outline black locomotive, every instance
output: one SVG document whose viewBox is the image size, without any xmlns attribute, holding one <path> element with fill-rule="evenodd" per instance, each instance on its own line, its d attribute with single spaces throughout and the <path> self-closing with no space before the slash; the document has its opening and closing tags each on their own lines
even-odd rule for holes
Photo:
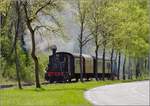
<svg viewBox="0 0 150 106">
<path fill-rule="evenodd" d="M 53 50 L 53 54 L 49 56 L 49 63 L 46 69 L 45 78 L 47 81 L 51 82 L 51 83 L 55 81 L 62 82 L 69 82 L 73 79 L 76 79 L 77 82 L 80 77 L 80 58 L 79 54 L 73 54 L 66 52 L 56 52 L 56 48 L 54 46 Z M 93 56 L 83 54 L 82 56 L 82 60 L 83 64 L 82 63 L 83 74 L 83 78 L 89 79 L 90 78 L 95 78 L 95 57 Z M 109 60 L 104 60 L 106 61 L 105 68 L 105 77 L 109 79 L 113 74 L 112 74 L 111 69 L 111 61 Z M 100 57 L 98 60 L 98 67 L 97 75 L 101 80 L 102 74 L 102 60 Z M 115 61 L 113 61 L 113 73 L 115 72 Z"/>
</svg>

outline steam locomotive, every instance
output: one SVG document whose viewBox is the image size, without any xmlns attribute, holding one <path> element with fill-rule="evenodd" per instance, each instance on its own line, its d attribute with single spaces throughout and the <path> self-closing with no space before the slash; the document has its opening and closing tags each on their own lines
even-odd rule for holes
<svg viewBox="0 0 150 106">
<path fill-rule="evenodd" d="M 49 61 L 48 65 L 46 69 L 45 75 L 45 79 L 51 83 L 55 81 L 62 82 L 69 82 L 73 79 L 76 79 L 77 82 L 80 77 L 80 55 L 78 54 L 74 54 L 66 52 L 56 52 L 56 47 L 54 47 L 53 50 L 53 54 L 49 56 Z M 97 75 L 95 72 L 95 63 L 96 61 L 94 56 L 87 55 L 83 54 L 82 57 L 82 63 L 83 77 L 84 79 L 95 78 L 97 77 L 101 79 L 102 77 L 102 59 L 100 58 L 98 58 L 98 60 Z M 104 77 L 105 77 L 109 79 L 113 75 L 115 74 L 111 72 L 111 61 L 107 59 L 105 61 L 105 72 Z M 113 72 L 115 71 L 115 67 L 116 67 L 114 63 L 116 62 L 113 59 Z"/>
</svg>

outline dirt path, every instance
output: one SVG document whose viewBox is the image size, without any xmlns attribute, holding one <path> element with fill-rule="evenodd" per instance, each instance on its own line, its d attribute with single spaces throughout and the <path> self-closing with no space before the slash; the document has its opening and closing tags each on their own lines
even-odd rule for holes
<svg viewBox="0 0 150 106">
<path fill-rule="evenodd" d="M 129 105 L 150 106 L 150 100 L 149 102 L 150 96 L 150 81 L 141 81 L 137 82 L 125 83 L 119 84 L 109 85 L 95 88 L 85 92 L 85 98 L 89 100 L 94 105 L 120 105 Z"/>
</svg>

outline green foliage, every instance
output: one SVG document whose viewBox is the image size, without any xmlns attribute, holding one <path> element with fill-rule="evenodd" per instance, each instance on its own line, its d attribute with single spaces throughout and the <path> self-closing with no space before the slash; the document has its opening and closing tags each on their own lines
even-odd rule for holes
<svg viewBox="0 0 150 106">
<path fill-rule="evenodd" d="M 127 1 L 123 0 L 125 1 L 116 2 L 112 5 L 115 7 L 110 7 L 112 8 L 108 10 L 117 10 L 117 14 L 115 19 L 118 19 L 117 28 L 115 29 L 118 29 L 114 31 L 115 37 L 115 42 L 117 42 L 119 47 L 124 49 L 122 51 L 131 56 L 135 57 L 139 57 L 146 56 L 148 53 L 149 49 L 149 45 L 147 41 L 148 37 L 149 31 L 148 14 L 147 8 L 143 8 L 143 6 L 141 6 L 141 2 L 140 0 L 140 4 L 135 0 L 131 1 L 125 0 Z M 145 1 L 143 1 L 144 3 L 142 4 L 145 4 Z M 114 11 L 113 14 L 115 14 Z M 144 7 L 146 7 L 145 5 Z"/>
<path fill-rule="evenodd" d="M 91 0 L 88 10 L 87 19 L 88 27 L 92 33 L 92 37 L 94 38 L 96 48 L 99 48 L 99 46 L 104 47 L 104 44 L 106 44 L 105 48 L 108 50 L 113 48 L 116 52 L 120 52 L 124 56 L 132 58 L 133 60 L 138 59 L 140 58 L 145 59 L 148 57 L 150 48 L 149 39 L 150 28 L 149 17 L 148 13 L 149 13 L 147 5 L 148 5 L 148 0 Z M 142 70 L 144 73 L 145 68 L 140 68 L 142 74 Z M 136 69 L 137 68 L 135 62 L 135 66 L 132 68 Z"/>
<path fill-rule="evenodd" d="M 101 1 L 97 0 L 92 0 L 93 2 L 90 6 L 92 7 L 93 5 L 93 8 L 90 8 L 90 12 L 88 20 L 90 28 L 94 28 L 94 26 L 99 25 L 100 25 L 99 30 L 103 30 L 105 32 L 103 33 L 108 33 L 108 47 L 112 48 L 112 47 L 119 51 L 123 52 L 125 54 L 135 57 L 146 57 L 148 54 L 150 47 L 150 46 L 148 43 L 150 29 L 147 4 L 147 0 L 131 0 L 133 1 L 127 0 L 114 0 L 110 1 L 106 0 Z M 98 40 L 99 39 L 101 39 L 103 42 L 104 38 L 100 36 L 102 36 L 101 32 L 99 32 Z M 98 5 L 99 2 L 104 2 L 99 4 Z M 96 2 L 95 6 L 94 3 L 95 2 Z"/>
<path fill-rule="evenodd" d="M 11 63 L 11 62 L 14 57 L 10 57 L 11 53 L 10 55 L 11 49 L 9 49 L 13 46 L 11 46 L 12 44 L 12 40 L 7 37 L 3 37 L 3 36 L 2 34 L 1 41 L 1 55 L 10 65 Z"/>
<path fill-rule="evenodd" d="M 25 82 L 34 82 L 34 72 L 33 70 L 34 66 L 33 68 L 34 65 L 29 54 L 28 53 L 24 53 L 21 49 L 19 52 L 19 59 L 21 68 L 20 66 L 20 68 L 21 80 Z"/>
<path fill-rule="evenodd" d="M 11 1 L 12 0 L 1 0 L 0 3 L 0 13 L 2 13 L 2 15 L 6 16 L 4 15 L 6 15 L 10 5 Z"/>
<path fill-rule="evenodd" d="M 0 10 L 2 13 L 3 19 L 2 17 L 2 21 L 1 38 L 0 39 L 2 43 L 1 50 L 2 51 L 1 54 L 2 58 L 0 60 L 3 63 L 2 66 L 1 72 L 3 77 L 8 77 L 8 79 L 16 79 L 16 70 L 15 63 L 16 61 L 14 51 L 14 44 L 15 40 L 14 39 L 15 31 L 18 30 L 19 30 L 19 34 L 16 36 L 19 36 L 17 40 L 20 41 L 21 36 L 24 34 L 25 29 L 26 27 L 24 22 L 26 21 L 25 14 L 23 10 L 23 4 L 26 4 L 27 6 L 27 11 L 29 20 L 33 22 L 37 22 L 39 24 L 40 19 L 37 18 L 41 17 L 38 15 L 42 13 L 45 16 L 49 15 L 49 17 L 53 16 L 55 14 L 53 13 L 56 9 L 56 11 L 61 11 L 63 7 L 62 6 L 63 1 L 55 0 L 46 0 L 22 1 L 23 0 L 16 2 L 17 1 L 6 0 L 2 0 L 4 1 L 0 3 Z M 21 46 L 23 42 L 19 42 L 17 45 L 17 49 L 19 57 L 20 70 L 19 70 L 21 74 L 21 80 L 25 81 L 26 82 L 33 82 L 34 78 L 34 70 L 33 72 L 34 66 L 33 61 L 31 61 L 31 55 L 26 52 L 25 52 Z M 14 28 L 16 27 L 17 18 L 16 17 L 17 15 L 15 3 L 20 3 L 20 8 L 19 8 L 21 12 L 20 15 L 22 17 L 19 17 L 20 19 L 19 29 Z M 44 63 L 40 63 L 40 67 L 42 71 L 40 73 L 42 79 L 44 79 L 44 73 L 43 68 L 44 68 L 43 64 L 47 64 L 46 62 L 42 61 Z M 46 28 L 46 25 L 40 25 L 43 27 L 52 31 L 54 31 L 54 29 L 51 25 L 49 28 Z M 33 30 L 37 30 L 40 28 L 38 27 L 32 27 L 36 29 Z"/>
<path fill-rule="evenodd" d="M 48 55 L 46 54 L 40 54 L 38 57 L 39 61 L 40 73 L 39 73 L 41 81 L 44 81 L 45 80 L 44 76 L 45 74 L 45 70 L 47 66 L 48 62 Z"/>
<path fill-rule="evenodd" d="M 33 64 L 31 60 L 31 57 L 27 57 L 30 55 L 28 54 L 23 52 L 21 47 L 19 45 L 18 49 L 19 47 L 19 55 L 20 67 L 21 65 L 19 72 L 20 70 L 21 75 L 21 79 L 26 82 L 33 82 L 34 78 L 33 75 L 34 77 L 34 72 L 32 71 L 33 69 Z M 3 77 L 8 78 L 6 79 L 16 80 L 16 73 L 15 58 L 14 53 L 8 56 L 10 57 L 7 59 L 6 58 L 8 57 L 4 56 L 0 59 L 0 60 L 2 64 L 0 65 L 2 66 L 0 71 L 1 71 Z"/>
</svg>

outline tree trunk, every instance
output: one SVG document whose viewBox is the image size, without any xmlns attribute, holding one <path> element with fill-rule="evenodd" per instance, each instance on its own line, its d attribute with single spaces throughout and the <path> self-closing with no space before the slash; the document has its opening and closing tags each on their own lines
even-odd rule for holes
<svg viewBox="0 0 150 106">
<path fill-rule="evenodd" d="M 16 5 L 15 3 L 16 7 L 17 19 L 15 28 L 15 32 L 14 45 L 13 44 L 15 51 L 15 57 L 16 61 L 15 59 L 16 68 L 16 72 L 18 84 L 19 89 L 22 89 L 20 75 L 20 64 L 17 50 L 17 44 L 19 31 L 20 17 L 20 9 L 18 1 L 16 1 Z"/>
<path fill-rule="evenodd" d="M 17 48 L 15 46 L 15 54 L 16 62 L 15 60 L 16 68 L 16 72 L 18 84 L 19 89 L 22 89 L 20 75 L 20 64 L 17 51 Z"/>
<path fill-rule="evenodd" d="M 125 80 L 125 72 L 126 60 L 126 54 L 125 56 L 123 66 L 123 80 Z"/>
<path fill-rule="evenodd" d="M 148 70 L 150 74 L 150 50 L 149 50 L 148 63 Z M 148 5 L 149 11 L 150 9 L 150 0 L 148 0 Z M 150 32 L 149 34 L 149 46 L 150 44 Z M 149 20 L 150 20 L 150 11 L 149 12 Z M 149 25 L 150 25 L 150 21 L 149 21 Z"/>
<path fill-rule="evenodd" d="M 138 59 L 136 66 L 136 80 L 139 76 L 140 68 L 139 60 Z"/>
<path fill-rule="evenodd" d="M 117 73 L 118 71 L 117 76 L 118 81 L 120 78 L 120 67 L 121 57 L 121 53 L 119 52 L 118 65 L 118 69 Z"/>
<path fill-rule="evenodd" d="M 33 32 L 31 33 L 32 45 L 32 51 L 31 55 L 34 61 L 35 68 L 35 72 L 36 84 L 36 88 L 40 88 L 42 86 L 40 86 L 39 73 L 39 64 L 37 56 L 35 54 L 35 37 Z"/>
<path fill-rule="evenodd" d="M 80 81 L 83 82 L 83 65 L 82 52 L 82 46 L 80 46 Z"/>
<path fill-rule="evenodd" d="M 144 63 L 144 68 L 146 71 L 147 67 L 147 58 L 145 58 Z"/>
<path fill-rule="evenodd" d="M 97 74 L 98 70 L 98 48 L 100 47 L 96 46 L 95 53 L 96 58 L 95 61 L 95 77 L 98 82 L 98 72 Z"/>
<path fill-rule="evenodd" d="M 83 82 L 83 65 L 82 52 L 82 46 L 83 48 L 82 44 L 83 32 L 83 22 L 81 25 L 80 39 L 80 81 Z"/>
<path fill-rule="evenodd" d="M 114 69 L 113 64 L 113 59 L 114 53 L 114 49 L 112 47 L 111 58 L 111 78 L 113 81 L 113 67 Z"/>
<path fill-rule="evenodd" d="M 149 54 L 148 61 L 148 69 L 150 72 L 150 56 Z"/>
<path fill-rule="evenodd" d="M 128 79 L 132 79 L 132 68 L 131 70 L 132 65 L 131 64 L 131 59 L 129 55 L 129 59 L 128 68 Z"/>
<path fill-rule="evenodd" d="M 117 62 L 118 52 L 116 52 L 115 55 L 115 62 L 114 67 L 115 65 L 114 69 L 115 67 L 115 78 L 117 75 L 117 68 L 118 70 Z"/>
<path fill-rule="evenodd" d="M 81 21 L 80 34 L 80 39 L 79 37 L 80 41 L 80 81 L 83 82 L 83 63 L 82 54 L 83 42 L 83 38 L 84 24 L 84 19 L 82 20 Z"/>
<path fill-rule="evenodd" d="M 35 76 L 36 84 L 36 88 L 40 88 L 41 86 L 40 87 L 39 73 L 39 64 L 38 59 L 35 53 L 35 48 L 36 50 L 35 45 L 35 35 L 33 34 L 35 34 L 33 29 L 31 25 L 31 21 L 28 16 L 27 7 L 28 6 L 24 5 L 24 9 L 26 18 L 26 23 L 29 30 L 31 34 L 32 46 L 32 50 L 31 55 L 34 62 L 35 68 Z"/>
<path fill-rule="evenodd" d="M 3 26 L 3 17 L 4 17 L 1 13 L 0 16 L 0 27 L 2 30 Z"/>
<path fill-rule="evenodd" d="M 102 72 L 103 70 L 102 76 L 103 82 L 105 79 L 105 46 L 103 49 L 103 61 Z"/>
</svg>

